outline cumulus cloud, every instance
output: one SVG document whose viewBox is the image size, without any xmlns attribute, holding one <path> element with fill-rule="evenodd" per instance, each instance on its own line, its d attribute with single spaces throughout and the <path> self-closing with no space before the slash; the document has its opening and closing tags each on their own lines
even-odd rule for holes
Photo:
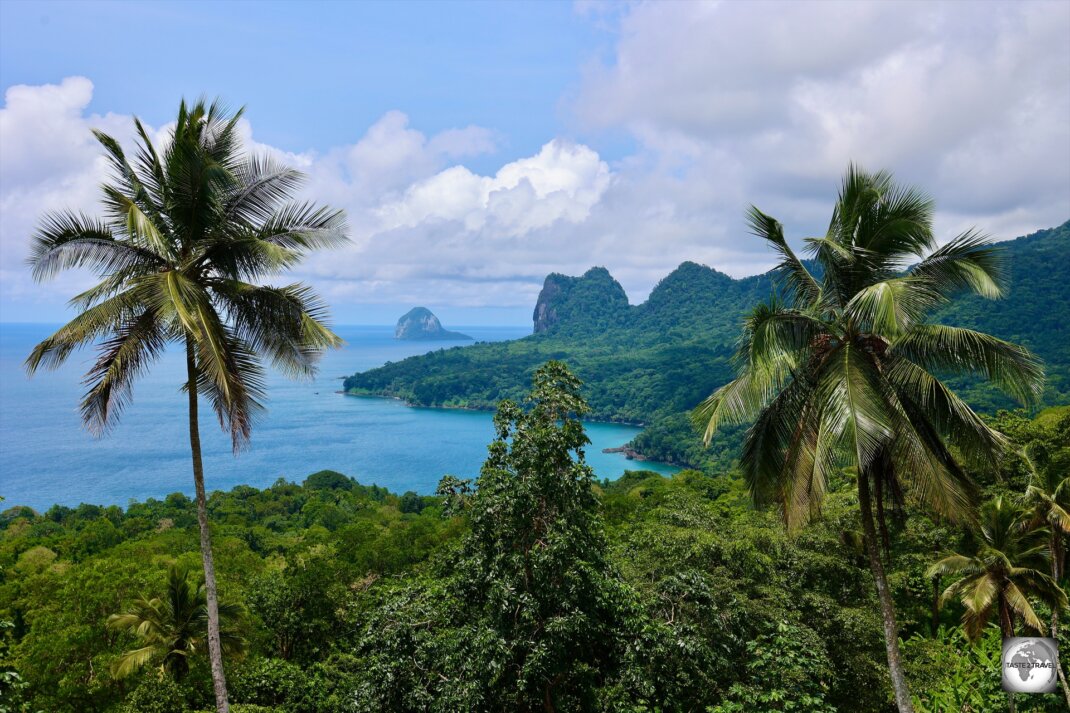
<svg viewBox="0 0 1070 713">
<path fill-rule="evenodd" d="M 589 147 L 562 140 L 550 140 L 537 154 L 504 164 L 494 175 L 481 176 L 458 163 L 466 158 L 495 151 L 498 139 L 493 131 L 474 126 L 451 129 L 429 136 L 411 127 L 406 114 L 390 110 L 352 143 L 320 154 L 285 152 L 257 141 L 251 124 L 243 119 L 239 130 L 248 152 L 270 154 L 307 174 L 302 197 L 347 209 L 353 245 L 328 254 L 314 255 L 293 278 L 313 280 L 345 314 L 346 303 L 415 301 L 464 306 L 529 304 L 545 272 L 556 269 L 554 243 L 569 238 L 553 233 L 556 225 L 584 223 L 613 179 L 608 165 Z M 107 176 L 107 165 L 90 130 L 102 129 L 124 141 L 132 140 L 132 116 L 87 114 L 94 86 L 88 79 L 75 77 L 56 85 L 10 87 L 0 117 L 3 174 L 0 186 L 0 270 L 5 313 L 31 302 L 57 316 L 65 297 L 86 286 L 92 278 L 85 274 L 67 275 L 44 288 L 32 284 L 24 263 L 36 221 L 49 210 L 65 209 L 96 213 L 99 183 Z M 150 130 L 161 145 L 170 126 Z M 589 253 L 576 254 L 576 265 L 592 259 Z"/>
<path fill-rule="evenodd" d="M 1070 212 L 1070 5 L 1063 2 L 971 3 L 851 2 L 678 3 L 637 3 L 623 12 L 595 4 L 584 10 L 616 25 L 619 39 L 610 61 L 590 64 L 571 105 L 579 123 L 591 130 L 623 126 L 640 140 L 640 154 L 662 171 L 701 184 L 718 172 L 729 174 L 744 195 L 806 232 L 820 229 L 835 180 L 849 161 L 888 169 L 934 193 L 940 210 L 939 225 L 948 230 L 975 221 L 1005 238 L 1064 221 Z M 738 234 L 740 207 L 726 214 L 712 200 L 706 213 L 711 225 Z"/>
<path fill-rule="evenodd" d="M 643 299 L 657 280 L 683 260 L 698 260 L 736 276 L 759 273 L 774 261 L 765 247 L 745 235 L 742 215 L 752 201 L 783 220 L 794 240 L 824 229 L 840 174 L 849 161 L 887 169 L 935 194 L 938 206 L 937 228 L 944 238 L 975 224 L 1005 239 L 1070 218 L 1070 5 L 1064 2 L 969 3 L 823 2 L 583 4 L 580 13 L 612 34 L 611 50 L 585 66 L 580 83 L 562 98 L 569 132 L 548 129 L 545 144 L 532 155 L 502 160 L 495 171 L 476 172 L 468 164 L 471 157 L 497 154 L 509 127 L 466 126 L 426 135 L 402 111 L 387 111 L 370 127 L 355 127 L 353 142 L 321 152 L 285 152 L 256 141 L 253 124 L 242 122 L 243 139 L 251 151 L 268 152 L 308 174 L 304 196 L 348 210 L 353 245 L 311 258 L 294 278 L 311 280 L 324 292 L 343 320 L 351 304 L 416 303 L 461 307 L 530 307 L 548 271 L 578 272 L 603 264 L 621 281 L 634 302 Z M 46 210 L 63 207 L 93 211 L 105 166 L 89 130 L 96 127 L 129 141 L 131 117 L 88 113 L 93 83 L 77 76 L 55 85 L 9 87 L 0 116 L 0 291 L 5 315 L 35 301 L 58 305 L 86 278 L 77 275 L 49 290 L 31 286 L 23 262 L 34 222 Z M 608 158 L 598 146 L 612 146 L 622 132 L 634 139 L 634 150 Z"/>
<path fill-rule="evenodd" d="M 555 140 L 543 146 L 537 155 L 506 164 L 493 176 L 478 176 L 463 166 L 455 166 L 411 185 L 401 199 L 383 206 L 378 212 L 385 230 L 401 227 L 414 227 L 428 222 L 457 221 L 465 231 L 477 231 L 493 223 L 496 233 L 505 237 L 523 235 L 561 220 L 577 223 L 585 220 L 608 186 L 610 178 L 609 166 L 590 148 Z"/>
<path fill-rule="evenodd" d="M 55 85 L 28 86 L 18 85 L 6 89 L 4 106 L 0 111 L 0 285 L 0 295 L 7 304 L 0 307 L 0 319 L 18 318 L 8 308 L 14 308 L 14 301 L 58 303 L 54 297 L 33 287 L 24 265 L 29 241 L 38 217 L 46 211 L 64 208 L 88 211 L 93 209 L 97 198 L 97 187 L 108 170 L 90 129 L 97 128 L 121 137 L 129 134 L 129 121 L 117 115 L 86 115 L 85 111 L 92 97 L 93 84 L 84 77 L 70 77 Z M 72 285 L 87 285 L 87 275 L 73 277 Z"/>
</svg>

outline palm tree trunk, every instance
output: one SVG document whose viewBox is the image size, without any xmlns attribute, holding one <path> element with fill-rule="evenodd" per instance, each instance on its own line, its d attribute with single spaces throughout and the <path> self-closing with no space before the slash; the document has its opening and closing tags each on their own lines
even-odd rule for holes
<svg viewBox="0 0 1070 713">
<path fill-rule="evenodd" d="M 199 430 L 197 380 L 197 372 L 192 340 L 187 336 L 186 343 L 189 407 L 189 427 L 201 551 L 204 569 L 208 620 L 208 646 L 217 713 L 230 713 L 222 657 L 217 592 L 213 558 L 209 531 Z"/>
<path fill-rule="evenodd" d="M 902 665 L 894 607 L 885 574 L 878 547 L 877 533 L 873 517 L 869 484 L 869 473 L 860 469 L 858 480 L 858 495 L 866 549 L 870 566 L 875 582 L 882 615 L 887 657 L 898 713 L 914 713 L 914 708 Z"/>
<path fill-rule="evenodd" d="M 1053 578 L 1057 584 L 1061 583 L 1063 560 L 1062 534 L 1053 529 L 1051 536 L 1051 566 Z M 1060 661 L 1057 670 L 1058 678 L 1067 702 L 1068 709 L 1070 709 L 1070 687 Z M 1051 637 L 1058 642 L 1059 609 L 1053 606 L 1050 625 Z"/>
</svg>

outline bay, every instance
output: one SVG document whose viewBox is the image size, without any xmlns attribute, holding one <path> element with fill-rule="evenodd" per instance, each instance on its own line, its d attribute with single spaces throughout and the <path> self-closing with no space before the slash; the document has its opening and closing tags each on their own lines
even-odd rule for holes
<svg viewBox="0 0 1070 713">
<path fill-rule="evenodd" d="M 409 342 L 394 340 L 392 326 L 341 326 L 336 329 L 347 345 L 324 356 L 317 379 L 297 382 L 269 371 L 267 413 L 257 422 L 251 445 L 236 456 L 207 406 L 202 411 L 201 425 L 207 488 L 226 490 L 242 483 L 263 488 L 280 478 L 299 482 L 313 472 L 328 468 L 396 492 L 432 493 L 443 474 L 475 478 L 494 433 L 489 412 L 413 408 L 395 400 L 340 395 L 341 377 L 410 356 L 471 342 Z M 22 364 L 34 345 L 53 331 L 56 325 L 0 323 L 0 495 L 6 499 L 1 507 L 24 504 L 42 511 L 55 503 L 73 506 L 83 502 L 124 505 L 133 499 L 161 498 L 170 492 L 192 493 L 185 395 L 178 390 L 185 379 L 185 360 L 178 350 L 169 351 L 135 387 L 133 401 L 114 429 L 100 439 L 91 435 L 81 425 L 77 407 L 84 388 L 80 380 L 94 358 L 91 349 L 75 354 L 62 369 L 28 378 Z M 591 444 L 585 456 L 599 478 L 617 478 L 627 469 L 648 469 L 670 474 L 678 469 L 666 464 L 628 461 L 622 454 L 602 454 L 602 448 L 623 445 L 640 429 L 619 424 L 587 423 Z M 523 327 L 456 327 L 480 341 L 515 339 L 530 332 Z"/>
</svg>

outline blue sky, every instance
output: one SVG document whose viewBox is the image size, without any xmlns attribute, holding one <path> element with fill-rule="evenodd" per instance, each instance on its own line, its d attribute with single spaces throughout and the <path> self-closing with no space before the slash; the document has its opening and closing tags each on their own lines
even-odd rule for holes
<svg viewBox="0 0 1070 713">
<path fill-rule="evenodd" d="M 503 143 L 494 159 L 481 157 L 472 163 L 473 169 L 490 169 L 495 162 L 533 154 L 552 135 L 569 135 L 572 127 L 560 103 L 563 94 L 578 87 L 581 66 L 609 50 L 611 35 L 577 13 L 570 2 L 469 2 L 465 3 L 285 2 L 28 2 L 4 0 L 0 28 L 0 84 L 48 84 L 76 75 L 90 77 L 96 86 L 89 112 L 135 114 L 155 126 L 173 119 L 177 97 L 218 96 L 246 108 L 255 119 L 258 140 L 287 151 L 324 150 L 346 143 L 390 109 L 400 109 L 427 133 L 473 124 L 499 132 Z"/>
<path fill-rule="evenodd" d="M 347 210 L 352 246 L 313 258 L 282 280 L 302 279 L 322 290 L 341 323 L 389 323 L 416 304 L 430 307 L 448 324 L 526 324 L 546 273 L 580 274 L 593 265 L 605 265 L 637 303 L 678 263 L 693 259 L 738 277 L 764 271 L 775 258 L 745 232 L 743 214 L 751 202 L 781 219 L 794 242 L 823 230 L 840 175 L 849 161 L 889 170 L 935 195 L 940 240 L 975 225 L 1004 240 L 1070 219 L 1070 3 L 1059 0 L 952 2 L 601 2 L 355 3 L 211 2 L 5 2 L 0 13 L 0 321 L 60 321 L 68 298 L 92 278 L 75 272 L 42 286 L 32 283 L 24 263 L 35 223 L 50 209 L 95 210 L 102 167 L 90 129 L 102 129 L 127 142 L 135 113 L 164 141 L 180 97 L 217 96 L 248 108 L 243 130 L 248 150 L 273 155 L 308 174 L 305 197 Z"/>
</svg>

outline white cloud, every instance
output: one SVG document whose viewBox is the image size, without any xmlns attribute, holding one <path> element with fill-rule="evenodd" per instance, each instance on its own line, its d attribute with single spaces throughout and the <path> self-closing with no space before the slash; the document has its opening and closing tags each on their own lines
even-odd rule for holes
<svg viewBox="0 0 1070 713">
<path fill-rule="evenodd" d="M 563 220 L 573 223 L 583 222 L 611 182 L 609 167 L 588 147 L 554 140 L 543 146 L 537 155 L 506 164 L 493 176 L 478 176 L 463 166 L 455 166 L 411 185 L 401 199 L 384 205 L 379 211 L 382 229 L 389 230 L 401 227 L 414 227 L 426 222 L 458 221 L 465 231 L 476 231 L 492 224 L 501 236 L 520 236 Z"/>
<path fill-rule="evenodd" d="M 315 282 L 343 320 L 350 305 L 365 303 L 424 303 L 447 306 L 531 306 L 548 271 L 578 272 L 603 264 L 622 282 L 634 302 L 643 299 L 654 283 L 684 259 L 702 261 L 737 277 L 767 269 L 773 258 L 743 227 L 742 213 L 751 201 L 784 220 L 793 239 L 823 229 L 841 172 L 849 160 L 889 170 L 936 195 L 938 228 L 945 237 L 974 224 L 1006 239 L 1070 218 L 1070 4 L 1063 2 L 977 3 L 820 2 L 816 3 L 649 2 L 626 5 L 590 3 L 578 9 L 615 35 L 611 55 L 584 68 L 582 83 L 565 97 L 565 112 L 575 120 L 571 140 L 549 134 L 536 154 L 502 161 L 496 171 L 474 172 L 467 159 L 497 152 L 503 135 L 470 125 L 427 136 L 400 111 L 388 111 L 370 127 L 354 127 L 354 142 L 322 152 L 285 152 L 257 142 L 248 121 L 241 128 L 250 149 L 270 152 L 308 174 L 306 196 L 348 210 L 354 243 L 345 249 L 313 256 L 295 277 Z M 104 165 L 89 129 L 97 126 L 129 141 L 130 117 L 88 113 L 93 84 L 81 77 L 55 85 L 10 87 L 0 114 L 0 276 L 4 313 L 38 302 L 57 307 L 84 276 L 44 288 L 31 285 L 23 262 L 34 223 L 45 210 L 66 206 L 93 211 Z M 611 161 L 592 147 L 623 132 L 635 140 L 635 151 Z"/>
<path fill-rule="evenodd" d="M 589 147 L 560 140 L 549 141 L 537 154 L 504 164 L 493 176 L 478 175 L 456 161 L 496 150 L 496 137 L 490 130 L 471 126 L 427 136 L 410 126 L 407 115 L 391 110 L 353 143 L 320 154 L 284 152 L 256 141 L 251 123 L 243 120 L 240 129 L 248 151 L 269 153 L 308 174 L 303 196 L 348 210 L 353 245 L 329 254 L 313 255 L 294 277 L 315 281 L 343 314 L 347 303 L 430 301 L 449 305 L 528 305 L 543 276 L 558 265 L 539 252 L 567 236 L 552 233 L 555 225 L 583 223 L 612 182 L 609 167 Z M 33 285 L 24 263 L 36 221 L 47 211 L 66 208 L 97 213 L 98 187 L 108 169 L 90 129 L 100 127 L 125 142 L 131 141 L 132 117 L 113 115 L 99 116 L 86 113 L 94 89 L 89 79 L 70 78 L 58 85 L 12 87 L 0 112 L 3 179 L 0 189 L 0 228 L 3 319 L 19 318 L 6 312 L 31 304 L 58 318 L 63 300 L 90 282 L 89 274 L 66 275 L 46 286 Z M 156 141 L 164 142 L 169 126 L 151 130 Z M 586 262 L 592 256 L 584 252 L 574 264 Z"/>
<path fill-rule="evenodd" d="M 1064 221 L 1070 212 L 1070 5 L 1064 2 L 975 3 L 851 2 L 683 3 L 637 3 L 612 20 L 620 35 L 611 62 L 590 65 L 572 106 L 579 122 L 590 129 L 624 127 L 635 136 L 654 171 L 681 176 L 688 182 L 705 183 L 717 172 L 731 173 L 737 191 L 804 232 L 820 229 L 839 175 L 850 160 L 874 168 L 887 168 L 936 195 L 942 225 L 959 225 L 966 217 L 1006 238 Z M 705 211 L 710 225 L 738 235 L 742 204 L 725 213 L 711 203 Z"/>
</svg>

